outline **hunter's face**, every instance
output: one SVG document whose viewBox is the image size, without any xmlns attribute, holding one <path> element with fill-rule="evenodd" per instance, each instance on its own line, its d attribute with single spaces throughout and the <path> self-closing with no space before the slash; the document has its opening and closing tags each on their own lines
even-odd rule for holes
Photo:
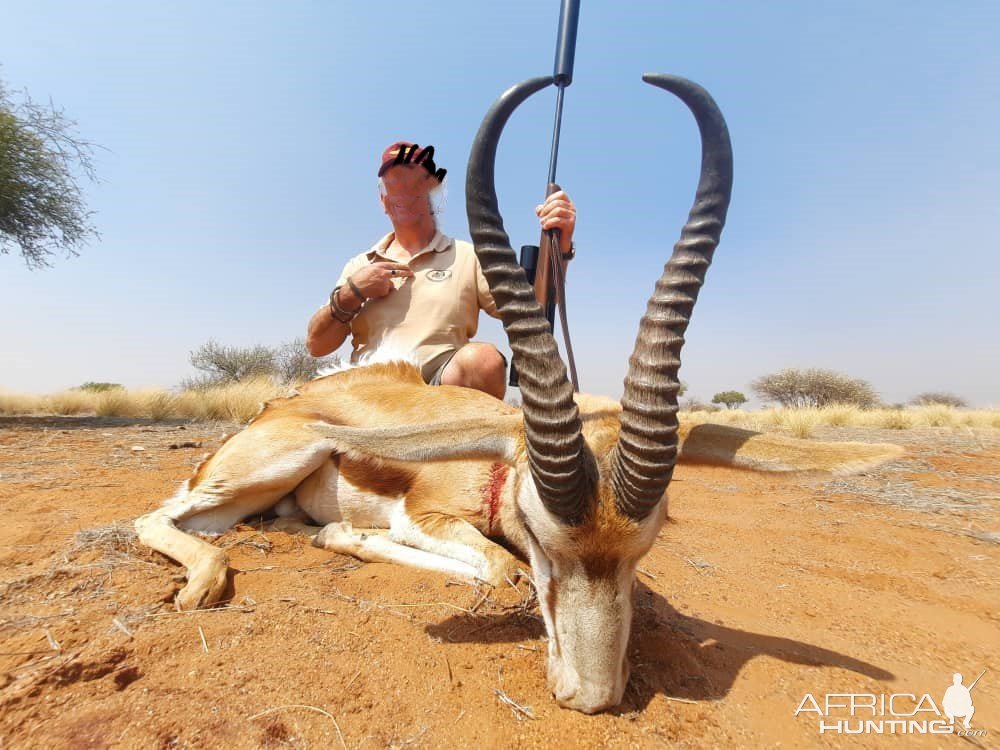
<svg viewBox="0 0 1000 750">
<path fill-rule="evenodd" d="M 400 165 L 387 170 L 382 179 L 384 190 L 381 198 L 385 212 L 390 218 L 394 226 L 418 223 L 431 214 L 429 195 L 432 189 L 437 185 L 437 181 L 424 167 L 417 165 Z"/>
</svg>

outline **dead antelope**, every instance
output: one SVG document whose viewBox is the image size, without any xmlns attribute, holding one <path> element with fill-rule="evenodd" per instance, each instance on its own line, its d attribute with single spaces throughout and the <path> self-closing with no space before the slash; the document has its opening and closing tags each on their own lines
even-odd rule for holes
<svg viewBox="0 0 1000 750">
<path fill-rule="evenodd" d="M 724 223 L 731 186 L 731 150 L 724 120 L 708 94 L 692 82 L 664 75 L 647 75 L 644 80 L 679 96 L 694 112 L 703 138 L 702 174 L 694 207 L 641 321 L 621 403 L 573 394 L 546 320 L 508 244 L 493 188 L 496 147 L 506 120 L 524 99 L 551 83 L 550 77 L 526 81 L 503 94 L 488 112 L 473 145 L 467 177 L 468 213 L 473 242 L 497 304 L 519 368 L 523 405 L 521 411 L 472 389 L 425 386 L 415 366 L 398 362 L 357 367 L 313 381 L 292 397 L 270 402 L 248 428 L 222 444 L 173 500 L 135 522 L 141 541 L 187 566 L 187 583 L 176 599 L 180 608 L 208 607 L 219 599 L 226 585 L 227 560 L 223 551 L 185 532 L 219 533 L 244 518 L 274 508 L 281 528 L 307 528 L 319 546 L 368 561 L 395 562 L 496 584 L 513 579 L 519 561 L 497 541 L 504 541 L 529 560 L 548 637 L 548 682 L 559 704 L 591 714 L 619 703 L 629 676 L 626 656 L 636 566 L 656 538 L 666 515 L 665 493 L 678 452 L 677 379 L 682 336 Z M 899 453 L 893 446 L 813 444 L 706 425 L 683 433 L 682 457 L 757 468 L 839 470 L 872 466 Z"/>
</svg>

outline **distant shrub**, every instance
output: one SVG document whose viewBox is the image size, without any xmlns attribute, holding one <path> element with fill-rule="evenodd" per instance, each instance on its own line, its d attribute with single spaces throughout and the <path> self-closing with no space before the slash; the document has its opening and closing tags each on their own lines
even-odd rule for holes
<svg viewBox="0 0 1000 750">
<path fill-rule="evenodd" d="M 190 363 L 202 374 L 181 383 L 183 389 L 201 389 L 228 385 L 269 378 L 282 383 L 299 383 L 313 378 L 321 368 L 334 365 L 340 360 L 335 356 L 316 358 L 308 354 L 304 339 L 298 338 L 274 347 L 256 345 L 248 347 L 229 346 L 210 340 L 190 353 Z"/>
<path fill-rule="evenodd" d="M 910 403 L 916 406 L 941 405 L 956 408 L 968 408 L 968 402 L 964 399 L 952 393 L 946 392 L 923 392 L 914 397 Z"/>
<path fill-rule="evenodd" d="M 95 393 L 100 393 L 117 389 L 124 389 L 123 385 L 117 383 L 88 381 L 77 387 L 77 390 Z"/>
<path fill-rule="evenodd" d="M 758 378 L 751 385 L 754 392 L 764 400 L 776 402 L 785 407 L 823 407 L 833 404 L 848 404 L 863 408 L 873 408 L 879 404 L 879 396 L 867 381 L 824 369 L 801 369 L 790 368 Z"/>
<path fill-rule="evenodd" d="M 693 397 L 682 400 L 679 405 L 682 410 L 691 412 L 696 411 L 701 411 L 711 413 L 717 412 L 721 410 L 721 407 L 708 404 L 700 401 L 694 397 Z"/>
</svg>

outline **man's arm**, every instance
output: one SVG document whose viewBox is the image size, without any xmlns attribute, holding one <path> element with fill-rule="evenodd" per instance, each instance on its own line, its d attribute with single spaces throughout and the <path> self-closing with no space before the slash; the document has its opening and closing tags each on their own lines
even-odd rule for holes
<svg viewBox="0 0 1000 750">
<path fill-rule="evenodd" d="M 331 296 L 331 303 L 323 306 L 312 315 L 307 328 L 306 346 L 310 354 L 315 357 L 324 356 L 333 352 L 341 346 L 351 331 L 351 318 L 343 323 L 334 313 L 334 308 L 349 315 L 359 310 L 368 299 L 384 297 L 394 289 L 393 278 L 409 278 L 414 274 L 406 265 L 383 261 L 370 263 L 362 257 L 348 264 Z"/>
<path fill-rule="evenodd" d="M 310 319 L 308 324 L 306 342 L 307 349 L 312 356 L 319 357 L 332 353 L 342 345 L 351 331 L 350 321 L 342 322 L 335 318 L 330 304 L 326 304 L 317 310 Z M 337 304 L 344 310 L 348 312 L 355 312 L 363 303 L 349 288 L 341 287 L 335 291 Z"/>
</svg>

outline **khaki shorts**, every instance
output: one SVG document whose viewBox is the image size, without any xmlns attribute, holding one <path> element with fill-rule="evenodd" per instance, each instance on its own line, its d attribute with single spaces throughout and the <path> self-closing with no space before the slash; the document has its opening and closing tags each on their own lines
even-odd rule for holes
<svg viewBox="0 0 1000 750">
<path fill-rule="evenodd" d="M 442 385 L 441 379 L 444 371 L 458 350 L 454 350 L 443 362 L 427 382 L 431 385 Z M 505 371 L 509 363 L 505 355 L 497 350 L 503 360 L 505 369 Z"/>
</svg>

